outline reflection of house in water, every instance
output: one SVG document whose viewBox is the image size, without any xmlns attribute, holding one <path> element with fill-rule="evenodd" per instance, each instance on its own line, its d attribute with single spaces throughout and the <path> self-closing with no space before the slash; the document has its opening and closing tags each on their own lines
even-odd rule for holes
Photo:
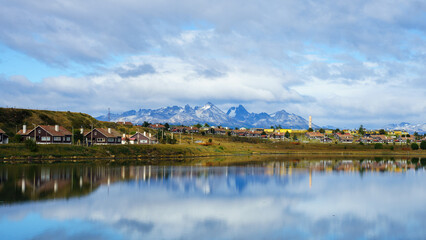
<svg viewBox="0 0 426 240">
<path fill-rule="evenodd" d="M 313 161 L 296 159 L 294 160 L 251 163 L 239 166 L 215 167 L 191 166 L 120 166 L 116 167 L 106 166 L 96 166 L 80 164 L 64 166 L 48 165 L 38 165 L 24 166 L 5 165 L 0 167 L 0 202 L 6 203 L 45 199 L 79 197 L 86 195 L 103 185 L 109 186 L 115 182 L 132 180 L 140 186 L 148 188 L 152 186 L 166 187 L 175 191 L 190 192 L 197 192 L 209 194 L 214 192 L 218 182 L 225 183 L 229 190 L 241 193 L 250 185 L 256 184 L 262 185 L 274 180 L 279 185 L 308 181 L 311 188 L 315 172 L 329 173 L 332 171 L 364 174 L 368 172 L 385 171 L 398 173 L 413 169 L 423 168 L 426 164 L 426 159 L 413 158 L 413 159 L 386 160 L 379 158 L 361 160 L 325 160 Z"/>
</svg>

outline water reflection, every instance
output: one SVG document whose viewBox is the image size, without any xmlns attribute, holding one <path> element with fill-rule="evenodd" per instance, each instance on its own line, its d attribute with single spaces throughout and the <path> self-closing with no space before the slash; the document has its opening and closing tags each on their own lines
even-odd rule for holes
<svg viewBox="0 0 426 240">
<path fill-rule="evenodd" d="M 244 164 L 217 167 L 197 166 L 152 166 L 36 165 L 17 166 L 5 165 L 0 168 L 0 232 L 3 239 L 50 239 L 61 234 L 62 238 L 139 239 L 337 239 L 423 239 L 425 232 L 421 225 L 426 218 L 426 210 L 423 206 L 426 201 L 426 192 L 421 183 L 426 180 L 425 159 L 405 159 L 320 160 L 312 161 L 295 159 L 282 161 L 255 162 Z"/>
</svg>

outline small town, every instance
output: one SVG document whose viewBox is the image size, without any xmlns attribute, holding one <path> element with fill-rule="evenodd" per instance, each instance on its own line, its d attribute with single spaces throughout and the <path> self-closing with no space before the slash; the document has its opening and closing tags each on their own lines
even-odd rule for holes
<svg viewBox="0 0 426 240">
<path fill-rule="evenodd" d="M 320 129 L 297 129 L 269 128 L 236 128 L 232 129 L 227 127 L 203 125 L 199 124 L 192 126 L 171 126 L 167 123 L 163 124 L 159 123 L 151 124 L 146 122 L 141 125 L 134 125 L 130 122 L 115 122 L 119 129 L 109 128 L 98 128 L 94 127 L 90 129 L 79 128 L 72 131 L 59 125 L 34 125 L 32 129 L 25 125 L 15 134 L 13 139 L 9 140 L 9 136 L 0 128 L 0 144 L 6 144 L 10 142 L 18 143 L 26 140 L 30 140 L 34 141 L 38 144 L 73 144 L 90 146 L 91 145 L 143 144 L 170 144 L 181 143 L 182 135 L 187 136 L 192 136 L 196 135 L 209 136 L 219 135 L 222 136 L 267 139 L 274 141 L 287 141 L 307 143 L 322 143 L 373 144 L 377 143 L 384 144 L 420 144 L 426 140 L 426 134 L 422 135 L 417 133 L 411 134 L 403 130 L 395 130 L 387 131 L 383 129 L 377 130 L 367 130 L 361 126 L 358 130 Z M 204 144 L 208 144 L 198 140 L 191 143 Z"/>
</svg>

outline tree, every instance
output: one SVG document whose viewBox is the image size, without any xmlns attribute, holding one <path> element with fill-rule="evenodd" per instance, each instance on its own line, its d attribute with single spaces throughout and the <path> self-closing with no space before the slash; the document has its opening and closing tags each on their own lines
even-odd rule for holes
<svg viewBox="0 0 426 240">
<path fill-rule="evenodd" d="M 142 127 L 147 127 L 151 124 L 149 122 L 145 121 L 144 121 L 142 125 Z"/>
<path fill-rule="evenodd" d="M 203 126 L 199 123 L 195 125 L 194 126 L 194 127 L 201 128 Z"/>
<path fill-rule="evenodd" d="M 164 127 L 165 125 L 165 129 L 166 131 L 170 129 L 170 125 L 167 123 L 165 123 Z"/>
<path fill-rule="evenodd" d="M 380 129 L 379 132 L 379 134 L 383 135 L 387 133 L 386 132 L 384 129 Z"/>
<path fill-rule="evenodd" d="M 27 139 L 26 141 L 25 139 L 25 146 L 32 152 L 37 152 L 38 150 L 38 146 L 35 141 L 31 139 Z"/>
<path fill-rule="evenodd" d="M 271 129 L 275 129 L 275 127 L 273 126 L 270 127 Z"/>
<path fill-rule="evenodd" d="M 82 144 L 83 142 L 84 137 L 82 133 L 81 134 L 80 130 L 76 129 L 75 131 L 74 129 L 74 144 L 78 143 Z"/>
<path fill-rule="evenodd" d="M 383 145 L 380 143 L 376 143 L 374 146 L 375 149 L 383 149 Z"/>
<path fill-rule="evenodd" d="M 333 133 L 337 133 L 341 131 L 340 130 L 339 128 L 335 128 L 337 129 L 333 130 Z"/>
<path fill-rule="evenodd" d="M 361 134 L 361 136 L 365 135 L 365 130 L 363 126 L 364 125 L 360 125 L 358 132 L 360 136 Z"/>
<path fill-rule="evenodd" d="M 14 138 L 11 138 L 12 142 L 16 143 L 20 143 L 22 140 L 22 136 L 18 134 L 17 134 L 12 137 Z"/>
<path fill-rule="evenodd" d="M 419 148 L 419 147 L 416 143 L 412 143 L 411 145 L 411 149 L 414 150 L 418 150 Z"/>
<path fill-rule="evenodd" d="M 205 122 L 204 127 L 210 127 L 210 126 L 207 122 L 206 124 Z"/>
<path fill-rule="evenodd" d="M 421 141 L 420 146 L 420 147 L 422 150 L 426 150 L 426 141 Z"/>
<path fill-rule="evenodd" d="M 311 127 L 310 129 L 309 127 L 308 132 L 313 132 L 314 131 Z"/>
<path fill-rule="evenodd" d="M 319 131 L 321 133 L 325 133 L 325 130 L 322 128 L 320 128 Z"/>
<path fill-rule="evenodd" d="M 286 130 L 285 136 L 286 138 L 290 138 L 290 133 L 287 131 Z"/>
</svg>

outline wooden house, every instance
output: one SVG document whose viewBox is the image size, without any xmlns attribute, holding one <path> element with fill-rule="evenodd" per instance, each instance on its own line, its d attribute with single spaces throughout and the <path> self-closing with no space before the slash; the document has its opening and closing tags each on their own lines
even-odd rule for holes
<svg viewBox="0 0 426 240">
<path fill-rule="evenodd" d="M 22 136 L 24 140 L 31 139 L 35 139 L 36 143 L 41 144 L 72 144 L 72 133 L 68 130 L 61 126 L 57 125 L 53 126 L 49 125 L 37 125 L 33 130 L 28 131 L 26 125 L 23 125 L 23 129 L 19 130 L 17 134 Z"/>
<path fill-rule="evenodd" d="M 137 144 L 157 144 L 158 142 L 156 138 L 149 133 L 144 132 L 142 133 L 138 132 L 130 137 L 133 139 L 134 139 L 134 143 Z"/>
<path fill-rule="evenodd" d="M 106 128 L 96 128 L 91 131 L 87 132 L 84 137 L 85 137 L 86 141 L 89 145 L 107 145 L 122 144 L 122 134 L 115 130 L 110 128 L 104 129 Z"/>
</svg>

